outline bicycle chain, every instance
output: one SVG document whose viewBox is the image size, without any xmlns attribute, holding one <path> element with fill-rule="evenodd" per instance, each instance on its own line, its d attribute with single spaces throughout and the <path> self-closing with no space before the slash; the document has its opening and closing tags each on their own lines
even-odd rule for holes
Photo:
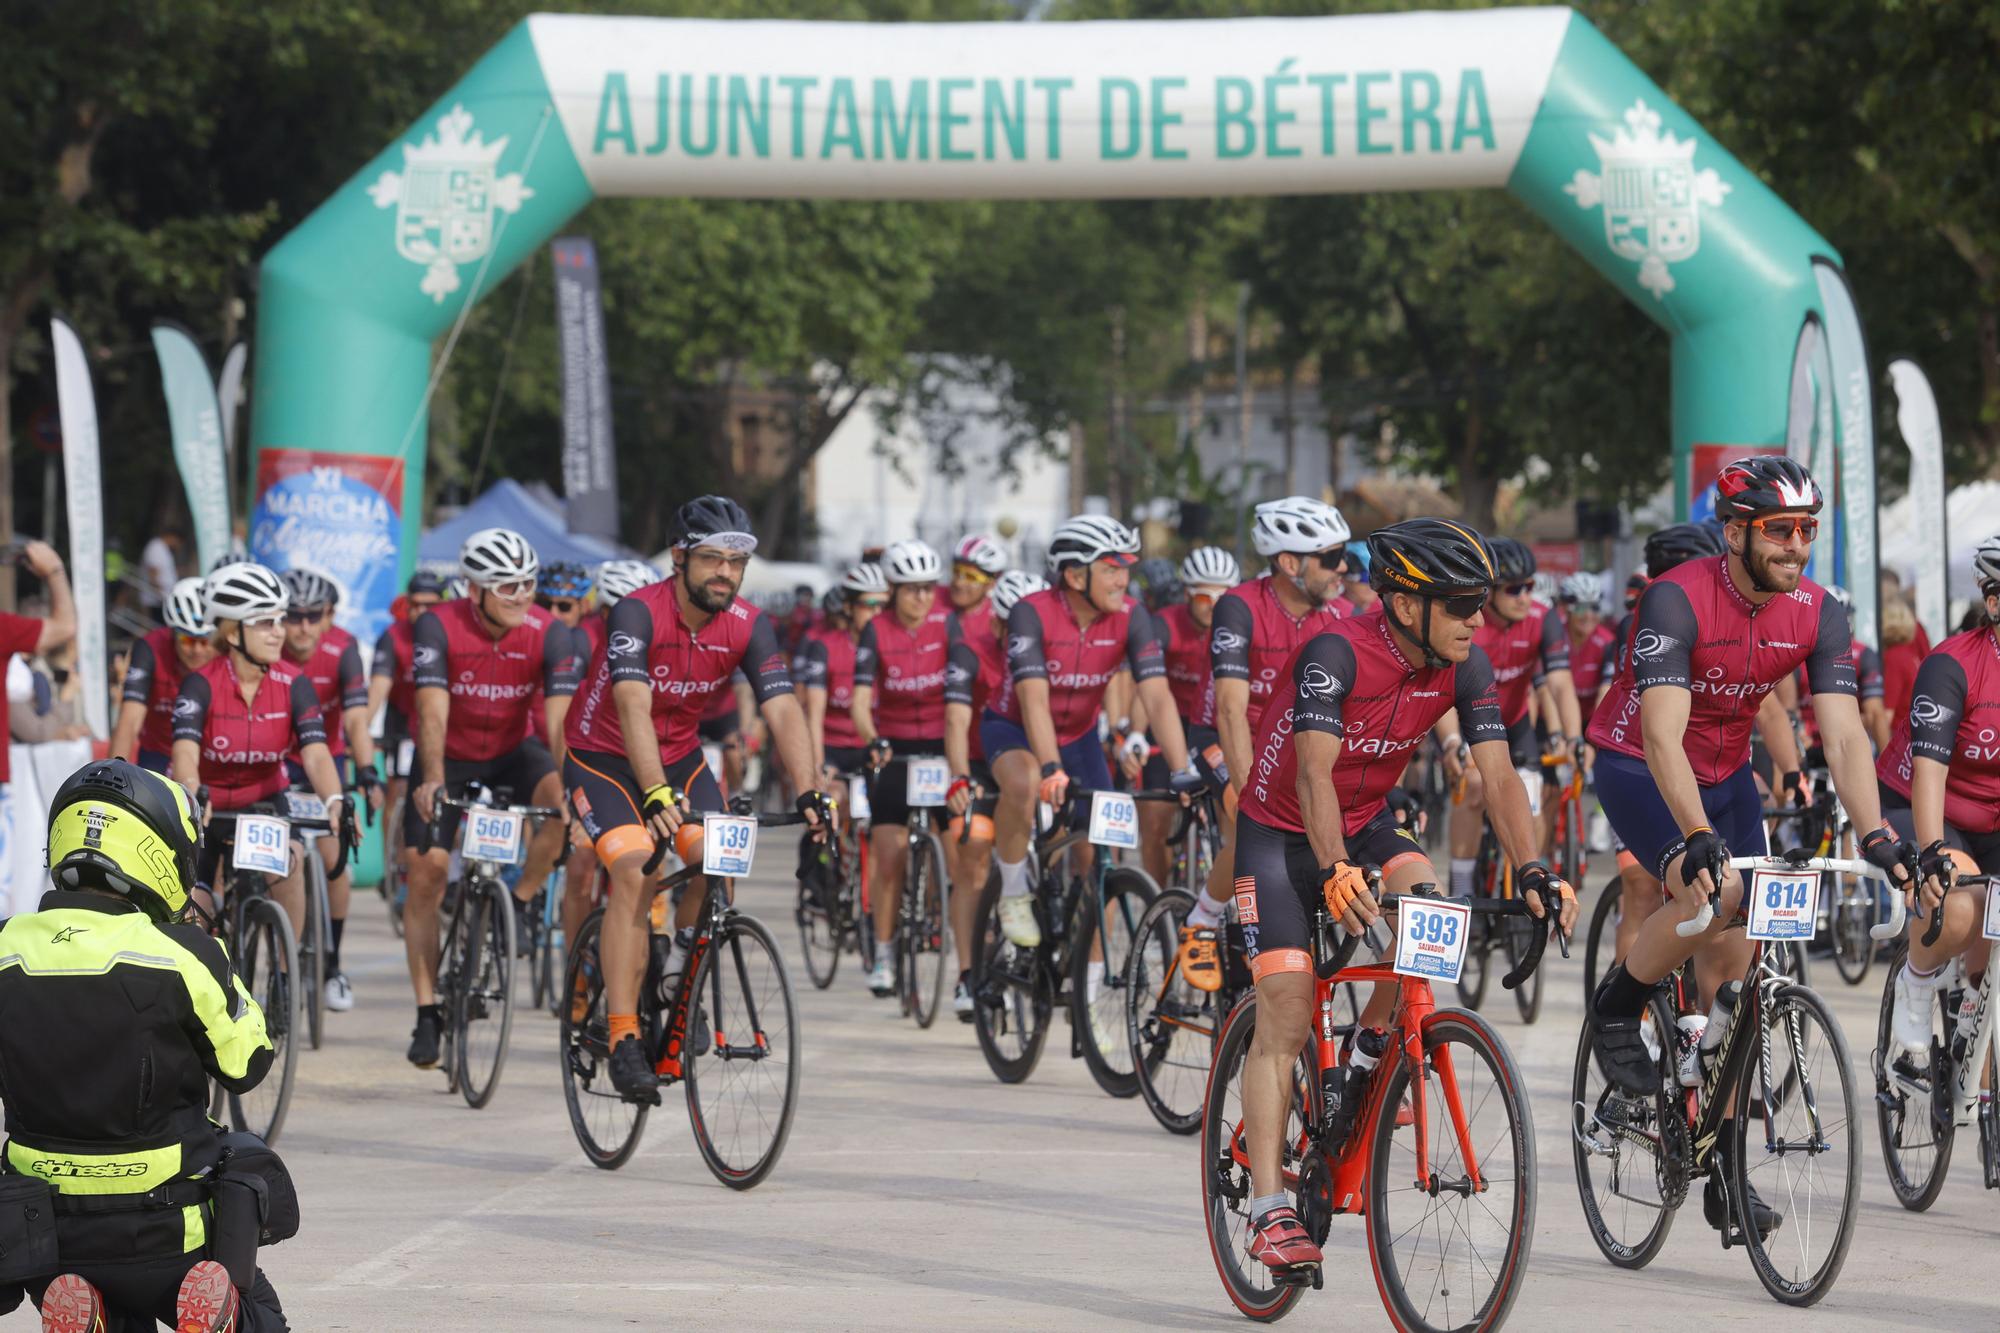
<svg viewBox="0 0 2000 1333">
<path fill-rule="evenodd" d="M 1687 1125 L 1677 1102 L 1677 1095 L 1663 1089 L 1656 1099 L 1655 1112 L 1660 1122 L 1660 1150 L 1656 1163 L 1656 1175 L 1663 1206 L 1668 1209 L 1676 1209 L 1685 1201 L 1689 1188 L 1689 1142 Z"/>
</svg>

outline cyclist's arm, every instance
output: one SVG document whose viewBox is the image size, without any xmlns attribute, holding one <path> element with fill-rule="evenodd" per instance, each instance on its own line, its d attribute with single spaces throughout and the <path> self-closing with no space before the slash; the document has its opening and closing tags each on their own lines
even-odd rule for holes
<svg viewBox="0 0 2000 1333">
<path fill-rule="evenodd" d="M 1316 636 L 1299 651 L 1292 663 L 1294 695 L 1291 718 L 1297 770 L 1296 785 L 1302 823 L 1320 867 L 1330 866 L 1348 857 L 1333 770 L 1341 750 L 1343 735 L 1342 706 L 1357 672 L 1351 644 L 1336 634 Z"/>
<path fill-rule="evenodd" d="M 961 636 L 955 636 L 949 643 L 944 681 L 945 715 L 944 749 L 949 769 L 954 777 L 968 777 L 970 772 L 970 728 L 974 725 L 973 692 L 981 670 L 980 659 L 972 644 Z"/>
<path fill-rule="evenodd" d="M 148 705 L 124 699 L 120 704 L 118 716 L 111 739 L 109 753 L 112 757 L 132 760 L 136 758 L 135 753 L 136 743 L 148 711 Z"/>
<path fill-rule="evenodd" d="M 1337 791 L 1331 774 L 1342 747 L 1341 736 L 1318 731 L 1297 731 L 1294 737 L 1298 772 L 1297 791 L 1302 823 L 1319 866 L 1326 867 L 1348 858 Z"/>
<path fill-rule="evenodd" d="M 813 762 L 813 751 L 803 711 L 796 696 L 787 658 L 770 617 L 759 611 L 752 626 L 740 665 L 769 731 L 777 757 L 789 777 L 793 790 L 800 795 L 823 790 L 824 784 Z"/>
<path fill-rule="evenodd" d="M 448 638 L 442 622 L 435 612 L 426 612 L 413 627 L 413 675 L 415 684 L 417 775 L 418 785 L 441 785 L 444 780 L 444 754 L 450 706 Z"/>
<path fill-rule="evenodd" d="M 1949 765 L 1957 747 L 1959 727 L 1966 713 L 1967 681 L 1962 665 L 1950 655 L 1934 652 L 1924 659 L 1915 678 L 1908 717 L 1911 757 L 1911 800 L 1914 831 L 1920 846 L 1927 847 L 1944 837 L 1945 820 L 1944 809 Z M 1918 698 L 1929 702 L 1921 711 L 1914 705 Z"/>
<path fill-rule="evenodd" d="M 1757 731 L 1773 763 L 1774 771 L 1781 779 L 1785 774 L 1800 771 L 1802 763 L 1790 714 L 1780 699 L 1777 690 L 1772 690 L 1760 705 L 1754 721 Z"/>
<path fill-rule="evenodd" d="M 1487 817 L 1508 859 L 1518 867 L 1540 857 L 1539 838 L 1525 786 L 1514 767 L 1505 724 L 1502 720 L 1497 686 L 1490 657 L 1477 644 L 1453 671 L 1453 709 L 1485 789 Z"/>
<path fill-rule="evenodd" d="M 970 776 L 970 753 L 969 734 L 973 721 L 973 711 L 969 703 L 947 702 L 945 710 L 945 732 L 943 740 L 945 756 L 953 778 Z"/>
<path fill-rule="evenodd" d="M 183 922 L 163 925 L 158 929 L 184 956 L 175 958 L 176 970 L 187 993 L 188 1004 L 181 1024 L 208 1074 L 229 1091 L 241 1094 L 259 1085 L 271 1065 L 274 1051 L 263 1011 L 231 967 L 222 945 L 197 924 Z"/>
<path fill-rule="evenodd" d="M 1551 612 L 1543 616 L 1539 662 L 1543 678 L 1542 683 L 1554 708 L 1553 716 L 1544 712 L 1544 725 L 1559 726 L 1561 735 L 1572 740 L 1581 738 L 1581 711 L 1574 683 L 1568 637 L 1558 616 Z"/>
<path fill-rule="evenodd" d="M 854 682 L 851 694 L 850 715 L 863 746 L 871 745 L 878 736 L 872 709 L 874 681 L 878 663 L 878 642 L 873 623 L 864 628 L 857 641 Z"/>
<path fill-rule="evenodd" d="M 1253 616 L 1247 604 L 1233 592 L 1224 594 L 1215 604 L 1210 633 L 1210 651 L 1215 723 L 1234 791 L 1240 798 L 1252 766 L 1254 742 L 1247 719 L 1249 693 L 1249 652 L 1254 630 Z"/>
<path fill-rule="evenodd" d="M 293 678 L 289 703 L 293 733 L 298 749 L 300 763 L 315 794 L 324 802 L 330 803 L 343 797 L 342 783 L 327 743 L 321 705 L 312 683 L 304 675 Z"/>
<path fill-rule="evenodd" d="M 390 695 L 400 668 L 393 635 L 386 628 L 379 637 L 371 657 L 367 696 L 367 716 L 371 724 L 380 714 Z"/>
<path fill-rule="evenodd" d="M 545 721 L 552 757 L 559 770 L 565 757 L 566 741 L 565 723 L 572 700 L 580 685 L 587 639 L 581 631 L 572 631 L 558 621 L 551 623 L 545 635 L 542 666 Z"/>
<path fill-rule="evenodd" d="M 1884 697 L 1885 689 L 1879 653 L 1863 646 L 1856 669 L 1862 719 L 1879 753 L 1886 749 L 1891 739 L 1893 728 Z"/>
<path fill-rule="evenodd" d="M 1021 725 L 1037 762 L 1042 765 L 1060 764 L 1060 752 L 1050 708 L 1050 688 L 1047 680 L 1042 621 L 1033 605 L 1025 597 L 1010 611 L 1007 628 L 1007 660 Z"/>
<path fill-rule="evenodd" d="M 1023 728 L 1036 759 L 1041 765 L 1060 764 L 1061 757 L 1049 702 L 1050 688 L 1045 677 L 1015 680 L 1014 688 Z"/>
<path fill-rule="evenodd" d="M 381 714 L 391 692 L 394 683 L 392 678 L 377 674 L 372 676 L 369 681 L 367 703 L 367 716 L 370 721 Z"/>
<path fill-rule="evenodd" d="M 1852 643 L 1845 611 L 1829 597 L 1821 597 L 1819 630 L 1806 664 L 1807 684 L 1810 688 L 1823 751 L 1835 788 L 1857 831 L 1864 836 L 1882 825 L 1872 743 L 1861 722 L 1856 675 L 1851 653 Z"/>
<path fill-rule="evenodd" d="M 793 664 L 795 684 L 802 692 L 803 706 L 812 747 L 815 772 L 823 773 L 825 769 L 824 726 L 828 700 L 828 659 L 825 645 L 821 640 L 808 638 L 801 646 Z"/>
<path fill-rule="evenodd" d="M 1247 719 L 1249 688 L 1247 680 L 1216 677 L 1213 681 L 1215 720 L 1218 736 L 1230 777 L 1230 784 L 1239 798 L 1246 784 L 1254 746 Z"/>
<path fill-rule="evenodd" d="M 375 761 L 374 742 L 369 730 L 372 713 L 368 710 L 369 681 L 364 671 L 357 644 L 349 644 L 343 651 L 339 660 L 338 681 L 342 709 L 341 726 L 348 741 L 349 749 L 358 768 L 371 768 Z"/>
<path fill-rule="evenodd" d="M 207 677 L 191 674 L 182 679 L 174 710 L 170 766 L 173 778 L 190 792 L 196 791 L 201 784 L 199 771 L 202 744 L 206 728 L 206 718 L 211 702 L 210 686 Z"/>
<path fill-rule="evenodd" d="M 137 740 L 148 711 L 157 665 L 150 645 L 143 637 L 132 642 L 121 690 L 121 701 L 118 718 L 112 735 L 109 753 L 116 758 L 134 759 Z"/>
<path fill-rule="evenodd" d="M 1640 693 L 1640 720 L 1645 761 L 1666 805 L 1682 834 L 1710 826 L 1685 747 L 1686 731 L 1692 708 L 1691 651 L 1701 632 L 1685 590 L 1673 583 L 1655 582 L 1642 595 L 1632 628 L 1634 685 Z"/>
<path fill-rule="evenodd" d="M 1122 668 L 1107 682 L 1101 710 L 1116 733 L 1121 722 L 1127 731 L 1141 731 L 1145 730 L 1144 709 L 1140 706 L 1129 669 Z"/>
<path fill-rule="evenodd" d="M 1163 653 L 1150 616 L 1143 606 L 1135 603 L 1129 611 L 1126 649 L 1127 663 L 1135 694 L 1143 700 L 1164 759 L 1170 772 L 1180 773 L 1189 767 L 1189 759 L 1184 731 L 1166 678 Z"/>
<path fill-rule="evenodd" d="M 826 763 L 824 751 L 824 725 L 827 708 L 828 692 L 823 686 L 808 685 L 804 689 L 804 709 L 808 731 L 811 739 L 815 771 L 824 771 Z"/>
</svg>

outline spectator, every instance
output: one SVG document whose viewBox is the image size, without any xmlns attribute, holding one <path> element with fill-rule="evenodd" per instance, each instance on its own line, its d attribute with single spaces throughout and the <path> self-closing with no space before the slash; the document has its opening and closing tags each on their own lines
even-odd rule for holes
<svg viewBox="0 0 2000 1333">
<path fill-rule="evenodd" d="M 141 565 L 142 581 L 140 595 L 142 605 L 157 619 L 167 598 L 180 577 L 179 560 L 185 538 L 178 528 L 169 527 L 151 539 L 142 550 Z"/>
<path fill-rule="evenodd" d="M 85 681 L 75 669 L 76 646 L 73 639 L 52 647 L 30 663 L 32 696 L 32 707 L 11 709 L 9 723 L 12 740 L 27 746 L 89 737 L 83 704 Z"/>
<path fill-rule="evenodd" d="M 45 619 L 0 612 L 0 665 L 9 665 L 17 654 L 46 654 L 75 637 L 75 611 L 62 560 L 47 543 L 33 540 L 26 542 L 20 559 L 27 569 L 46 582 L 50 611 Z M 4 743 L 10 733 L 8 691 L 0 691 L 0 846 L 13 846 L 14 815 L 10 794 L 10 746 Z M 0 906 L 11 889 L 11 869 L 0 864 Z"/>
<path fill-rule="evenodd" d="M 1917 671 L 1930 649 L 1930 644 L 1910 605 L 1884 578 L 1879 617 L 1884 688 L 1884 703 L 1892 719 L 1904 716 L 1912 698 Z"/>
</svg>

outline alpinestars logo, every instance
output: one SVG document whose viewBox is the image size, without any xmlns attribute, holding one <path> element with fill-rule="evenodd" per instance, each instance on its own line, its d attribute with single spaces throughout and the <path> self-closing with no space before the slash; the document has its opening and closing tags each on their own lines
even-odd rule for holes
<svg viewBox="0 0 2000 1333">
<path fill-rule="evenodd" d="M 526 187 L 521 173 L 500 174 L 497 163 L 508 147 L 509 135 L 488 143 L 463 106 L 457 104 L 437 121 L 436 131 L 416 145 L 402 145 L 404 172 L 384 171 L 367 191 L 378 208 L 396 207 L 395 244 L 398 255 L 427 267 L 418 289 L 440 304 L 461 286 L 458 269 L 461 264 L 478 262 L 488 254 L 496 233 L 495 213 L 515 214 L 535 191 Z"/>
<path fill-rule="evenodd" d="M 1649 629 L 1641 632 L 1636 636 L 1633 647 L 1635 656 L 1650 660 L 1657 660 L 1681 645 L 1679 639 Z"/>
<path fill-rule="evenodd" d="M 43 1159 L 33 1162 L 33 1170 L 46 1178 L 123 1178 L 145 1176 L 149 1168 L 144 1162 L 113 1162 L 91 1163 Z"/>
<path fill-rule="evenodd" d="M 1565 189 L 1582 209 L 1602 207 L 1607 245 L 1620 257 L 1639 264 L 1638 284 L 1659 300 L 1676 287 L 1669 265 L 1694 257 L 1700 246 L 1700 208 L 1720 208 L 1732 189 L 1713 168 L 1694 169 L 1693 157 L 1700 143 L 1662 130 L 1662 116 L 1639 98 L 1623 115 L 1624 124 L 1608 140 L 1595 134 L 1589 135 L 1603 172 L 1593 173 L 1579 168 Z"/>
<path fill-rule="evenodd" d="M 1344 692 L 1345 686 L 1325 667 L 1317 663 L 1306 663 L 1300 671 L 1299 692 L 1305 696 L 1322 699 L 1334 699 Z"/>
<path fill-rule="evenodd" d="M 1909 709 L 1912 721 L 1927 726 L 1936 725 L 1944 721 L 1948 714 L 1943 705 L 1928 695 L 1920 694 L 1913 699 Z"/>
<path fill-rule="evenodd" d="M 72 926 L 65 926 L 51 937 L 51 944 L 60 944 L 72 942 L 76 936 L 82 933 L 88 933 L 88 928 L 84 928 Z"/>
</svg>

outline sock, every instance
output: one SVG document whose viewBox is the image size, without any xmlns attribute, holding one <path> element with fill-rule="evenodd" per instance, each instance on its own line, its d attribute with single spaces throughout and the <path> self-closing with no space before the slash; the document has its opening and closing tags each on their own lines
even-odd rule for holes
<svg viewBox="0 0 2000 1333">
<path fill-rule="evenodd" d="M 638 1037 L 638 1021 L 636 1013 L 608 1014 L 608 1033 L 610 1046 L 615 1050 L 619 1043 L 627 1036 Z"/>
<path fill-rule="evenodd" d="M 329 950 L 327 968 L 329 976 L 340 973 L 340 953 L 345 923 L 345 919 L 336 919 L 331 922 L 331 946 Z"/>
<path fill-rule="evenodd" d="M 1281 1209 L 1289 1209 L 1293 1206 L 1290 1198 L 1282 1192 L 1274 1194 L 1254 1197 L 1251 1201 L 1249 1211 L 1254 1225 L 1261 1225 L 1269 1213 Z"/>
<path fill-rule="evenodd" d="M 894 942 L 892 937 L 878 939 L 877 962 L 878 966 L 885 966 L 889 964 L 894 952 Z"/>
<path fill-rule="evenodd" d="M 1476 858 L 1459 858 L 1455 857 L 1450 860 L 1450 881 L 1452 897 L 1467 898 L 1472 897 L 1472 881 L 1476 863 Z"/>
<path fill-rule="evenodd" d="M 1632 977 L 1621 964 L 1613 967 L 1601 983 L 1594 1000 L 1595 1011 L 1599 1017 L 1610 1019 L 1638 1017 L 1643 1011 L 1655 983 L 1642 982 Z"/>
<path fill-rule="evenodd" d="M 662 973 L 669 976 L 676 975 L 683 970 L 689 952 L 694 941 L 695 931 L 694 927 L 683 927 L 675 932 Z"/>
<path fill-rule="evenodd" d="M 1212 927 L 1220 924 L 1226 907 L 1225 903 L 1217 902 L 1209 897 L 1205 888 L 1197 895 L 1197 900 L 1186 920 L 1187 925 L 1202 927 Z"/>
<path fill-rule="evenodd" d="M 1027 861 L 1025 859 L 1015 862 L 999 861 L 1002 897 L 1024 896 L 1032 891 L 1027 868 Z"/>
<path fill-rule="evenodd" d="M 1106 964 L 1100 960 L 1088 961 L 1086 968 L 1086 1003 L 1095 1005 L 1106 969 Z"/>
</svg>

